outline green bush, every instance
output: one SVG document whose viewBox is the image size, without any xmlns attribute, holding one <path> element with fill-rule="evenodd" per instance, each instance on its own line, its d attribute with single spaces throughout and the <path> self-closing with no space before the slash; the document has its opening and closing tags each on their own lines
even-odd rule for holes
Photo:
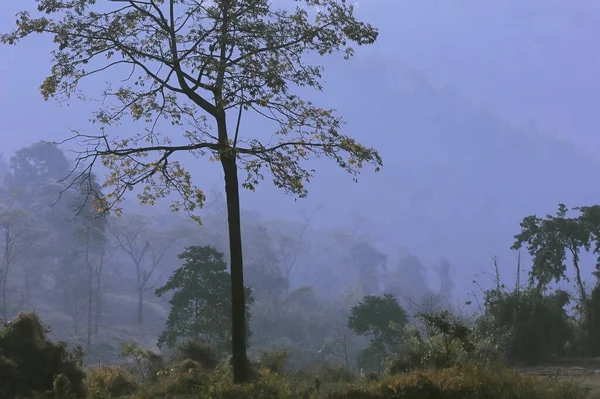
<svg viewBox="0 0 600 399">
<path fill-rule="evenodd" d="M 133 374 L 129 371 L 121 367 L 116 367 L 102 366 L 90 369 L 87 374 L 86 379 L 86 387 L 89 399 L 108 399 L 132 394 L 137 391 L 138 385 Z"/>
<path fill-rule="evenodd" d="M 14 319 L 5 323 L 0 332 L 0 398 L 12 398 L 17 396 L 30 397 L 39 396 L 69 398 L 81 398 L 85 396 L 84 380 L 85 374 L 82 369 L 83 350 L 79 347 L 69 354 L 66 344 L 60 342 L 55 344 L 47 340 L 46 336 L 49 331 L 41 322 L 38 316 L 33 313 L 21 313 Z"/>
</svg>

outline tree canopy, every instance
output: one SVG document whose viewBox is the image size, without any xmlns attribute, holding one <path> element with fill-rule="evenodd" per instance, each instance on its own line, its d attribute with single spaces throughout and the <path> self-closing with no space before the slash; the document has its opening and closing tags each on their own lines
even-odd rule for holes
<svg viewBox="0 0 600 399">
<path fill-rule="evenodd" d="M 232 151 L 247 173 L 243 186 L 253 190 L 263 177 L 263 170 L 270 172 L 276 186 L 301 197 L 307 194 L 305 184 L 315 172 L 301 164 L 312 156 L 329 156 L 351 174 L 357 174 L 365 162 L 381 166 L 381 159 L 375 150 L 366 147 L 340 132 L 343 122 L 332 110 L 320 108 L 294 93 L 293 86 L 306 86 L 322 90 L 320 81 L 323 68 L 306 62 L 305 56 L 312 51 L 322 55 L 343 50 L 347 59 L 354 53 L 347 43 L 372 44 L 379 34 L 375 28 L 354 18 L 354 7 L 342 0 L 308 0 L 291 11 L 276 8 L 267 0 L 240 1 L 236 0 L 202 1 L 117 1 L 101 6 L 94 1 L 38 0 L 38 17 L 27 11 L 19 12 L 15 31 L 1 35 L 2 42 L 13 45 L 33 33 L 46 33 L 52 35 L 57 46 L 53 51 L 51 72 L 40 87 L 45 99 L 69 100 L 74 96 L 84 100 L 92 95 L 81 92 L 80 83 L 87 78 L 111 69 L 128 79 L 122 86 L 109 85 L 100 94 L 104 100 L 92 119 L 103 134 L 81 134 L 77 137 L 89 144 L 92 140 L 96 150 L 82 156 L 94 162 L 99 158 L 112 172 L 106 184 L 114 189 L 106 196 L 117 203 L 128 189 L 140 183 L 145 183 L 140 199 L 150 204 L 174 189 L 183 197 L 172 206 L 192 211 L 203 204 L 205 194 L 191 184 L 191 177 L 171 155 L 182 150 L 218 160 L 228 151 Z M 254 112 L 272 121 L 275 127 L 271 138 L 263 143 L 259 138 L 245 135 L 240 125 L 242 115 L 248 111 Z M 127 117 L 148 123 L 144 131 L 125 138 L 110 138 L 107 131 Z M 233 112 L 235 129 L 213 133 L 208 119 L 222 119 L 229 111 Z M 172 138 L 160 131 L 164 120 L 181 128 L 180 137 Z M 155 159 L 145 161 L 152 153 Z"/>
</svg>

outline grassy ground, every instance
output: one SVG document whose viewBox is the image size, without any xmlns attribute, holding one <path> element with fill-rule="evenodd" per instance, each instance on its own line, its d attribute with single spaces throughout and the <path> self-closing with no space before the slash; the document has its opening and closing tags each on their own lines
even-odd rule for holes
<svg viewBox="0 0 600 399">
<path fill-rule="evenodd" d="M 142 347 L 155 350 L 156 340 L 158 336 L 164 328 L 166 319 L 168 315 L 168 307 L 152 301 L 144 301 L 144 324 L 140 326 L 136 324 L 137 306 L 137 300 L 135 296 L 108 292 L 104 297 L 101 322 L 98 334 L 93 334 L 91 350 L 86 355 L 86 364 L 96 364 L 100 361 L 103 364 L 119 363 L 119 354 L 121 344 L 126 341 L 133 341 Z M 56 290 L 46 287 L 41 287 L 32 301 L 31 309 L 38 313 L 43 322 L 51 327 L 52 331 L 48 337 L 53 341 L 66 341 L 70 346 L 80 344 L 85 347 L 87 332 L 87 315 L 82 311 L 80 318 L 78 332 L 75 332 L 74 320 L 71 315 L 63 311 L 62 299 Z"/>
<path fill-rule="evenodd" d="M 551 365 L 530 368 L 521 370 L 525 374 L 534 375 L 543 378 L 555 379 L 575 382 L 591 390 L 591 399 L 600 399 L 600 359 L 566 359 Z"/>
</svg>

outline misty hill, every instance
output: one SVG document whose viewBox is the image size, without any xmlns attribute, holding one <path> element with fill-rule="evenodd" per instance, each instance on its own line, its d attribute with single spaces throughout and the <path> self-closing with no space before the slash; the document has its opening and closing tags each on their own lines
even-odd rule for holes
<svg viewBox="0 0 600 399">
<path fill-rule="evenodd" d="M 528 214 L 553 212 L 560 201 L 574 206 L 592 203 L 598 198 L 598 189 L 588 181 L 597 174 L 600 164 L 578 151 L 569 143 L 538 132 L 533 124 L 525 128 L 512 127 L 484 108 L 471 103 L 456 89 L 435 87 L 413 69 L 383 58 L 370 57 L 335 68 L 338 72 L 329 76 L 323 102 L 339 110 L 348 119 L 350 132 L 363 141 L 380 149 L 384 160 L 384 168 L 380 174 L 366 178 L 351 188 L 351 202 L 339 197 L 339 187 L 330 180 L 341 176 L 341 172 L 322 172 L 313 184 L 311 195 L 324 202 L 326 198 L 335 199 L 348 211 L 359 204 L 361 213 L 383 227 L 379 235 L 388 251 L 394 251 L 399 246 L 406 246 L 420 256 L 435 258 L 448 255 L 454 262 L 470 265 L 463 275 L 488 265 L 490 252 L 505 256 L 521 219 Z"/>
</svg>

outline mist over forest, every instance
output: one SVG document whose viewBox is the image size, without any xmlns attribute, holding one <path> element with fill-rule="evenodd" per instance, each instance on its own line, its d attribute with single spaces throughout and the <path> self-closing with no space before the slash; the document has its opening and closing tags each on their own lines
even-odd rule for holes
<svg viewBox="0 0 600 399">
<path fill-rule="evenodd" d="M 52 42 L 53 28 L 15 14 L 39 1 L 0 5 L 0 37 L 5 45 L 0 48 L 0 252 L 0 318 L 9 334 L 11 320 L 33 323 L 31 313 L 49 328 L 47 339 L 81 347 L 81 369 L 127 363 L 137 365 L 143 383 L 167 365 L 152 366 L 153 354 L 188 361 L 180 346 L 188 338 L 216 359 L 210 370 L 230 355 L 235 383 L 251 378 L 240 372 L 241 347 L 271 372 L 318 370 L 345 382 L 474 363 L 532 366 L 600 355 L 598 331 L 600 223 L 597 185 L 593 183 L 600 167 L 597 112 L 599 60 L 593 39 L 600 11 L 595 3 L 530 0 L 517 3 L 358 1 L 351 16 L 331 24 L 351 24 L 319 39 L 337 56 L 320 56 L 317 44 L 307 42 L 301 65 L 323 65 L 323 73 L 292 68 L 279 58 L 257 61 L 243 70 L 259 82 L 255 88 L 233 72 L 225 83 L 205 72 L 216 83 L 175 89 L 157 77 L 164 71 L 135 70 L 135 90 L 150 90 L 138 98 L 126 82 L 128 65 L 88 75 L 66 68 L 101 47 L 76 40 L 80 32 L 65 24 L 65 43 Z M 133 12 L 107 25 L 106 32 L 127 38 L 114 47 L 156 46 L 146 65 L 164 64 L 194 84 L 192 74 L 179 71 L 176 62 L 159 61 L 172 49 L 145 31 L 152 24 Z M 364 41 L 347 61 L 335 37 Z M 318 13 L 350 6 L 335 0 L 325 0 L 333 9 L 315 9 L 293 22 L 300 26 Z M 203 89 L 215 96 L 206 103 L 194 96 Z M 269 6 L 294 11 L 287 1 L 275 0 Z M 352 17 L 373 24 L 379 35 L 364 25 L 351 25 Z M 269 36 L 279 26 L 263 33 L 268 44 L 287 36 Z M 150 38 L 123 33 L 135 25 Z M 151 0 L 145 6 L 157 12 L 167 5 Z M 87 9 L 75 18 L 98 18 Z M 0 333 L 0 382 L 4 356 Z M 271 111 L 259 113 L 245 101 Z M 205 70 L 190 60 L 190 71 Z M 50 55 L 55 48 L 72 57 Z M 552 330 L 544 340 L 530 340 Z M 231 166 L 239 175 L 232 184 Z M 245 52 L 243 41 L 232 47 Z M 140 161 L 147 152 L 155 160 Z M 270 105 L 275 97 L 286 104 Z M 124 50 L 118 57 L 134 57 Z"/>
</svg>

